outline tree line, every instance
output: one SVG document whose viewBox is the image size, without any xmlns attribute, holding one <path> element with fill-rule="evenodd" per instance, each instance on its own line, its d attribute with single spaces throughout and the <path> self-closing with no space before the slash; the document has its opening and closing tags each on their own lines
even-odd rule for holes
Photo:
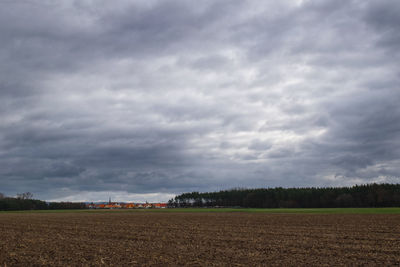
<svg viewBox="0 0 400 267">
<path fill-rule="evenodd" d="M 184 193 L 177 196 L 169 201 L 169 207 L 214 207 L 218 206 L 225 207 L 273 208 L 325 208 L 348 207 L 400 207 L 400 184 L 375 184 L 356 185 L 351 187 L 330 187 L 284 188 L 280 187 L 274 188 L 244 189 L 238 188 L 216 192 L 210 192 L 198 193 L 200 192 Z"/>
<path fill-rule="evenodd" d="M 16 197 L 6 197 L 4 194 L 0 193 L 0 210 L 5 211 L 28 210 L 43 210 L 64 209 L 81 209 L 86 208 L 85 203 L 75 202 L 46 202 L 41 200 L 33 199 L 33 194 L 29 192 L 25 192 L 17 195 Z"/>
</svg>

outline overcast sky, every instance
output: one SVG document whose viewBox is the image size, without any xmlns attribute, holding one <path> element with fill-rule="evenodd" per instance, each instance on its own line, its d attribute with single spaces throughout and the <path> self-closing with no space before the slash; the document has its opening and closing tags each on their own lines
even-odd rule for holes
<svg viewBox="0 0 400 267">
<path fill-rule="evenodd" d="M 343 186 L 376 182 L 400 183 L 400 1 L 375 0 L 279 1 L 164 1 L 102 1 L 2 0 L 0 5 L 0 192 L 10 196 L 27 191 L 44 200 L 107 201 L 109 196 L 118 201 L 164 201 L 182 192 L 219 190 L 237 187 L 268 187 Z"/>
</svg>

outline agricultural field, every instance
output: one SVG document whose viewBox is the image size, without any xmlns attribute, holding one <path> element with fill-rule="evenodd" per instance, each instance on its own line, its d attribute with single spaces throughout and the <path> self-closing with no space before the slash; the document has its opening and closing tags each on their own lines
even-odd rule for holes
<svg viewBox="0 0 400 267">
<path fill-rule="evenodd" d="M 313 265 L 366 265 L 387 266 L 400 264 L 400 214 L 334 214 L 235 212 L 146 212 L 131 212 L 109 211 L 105 212 L 0 213 L 0 266 L 175 266 L 179 265 L 202 266 Z"/>
</svg>

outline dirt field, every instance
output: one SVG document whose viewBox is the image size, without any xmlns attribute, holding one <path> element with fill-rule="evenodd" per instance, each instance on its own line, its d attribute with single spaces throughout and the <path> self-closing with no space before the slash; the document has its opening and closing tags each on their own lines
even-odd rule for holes
<svg viewBox="0 0 400 267">
<path fill-rule="evenodd" d="M 59 266 L 154 266 L 175 266 L 180 265 L 203 266 L 312 265 L 368 265 L 387 266 L 400 264 L 400 215 L 321 215 L 238 213 L 161 213 L 139 212 L 110 212 L 106 213 L 0 213 L 0 266 L 40 266 L 44 265 Z"/>
</svg>

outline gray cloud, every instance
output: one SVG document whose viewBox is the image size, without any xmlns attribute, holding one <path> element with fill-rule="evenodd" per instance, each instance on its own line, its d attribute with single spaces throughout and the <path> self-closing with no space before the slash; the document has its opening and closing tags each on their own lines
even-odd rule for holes
<svg viewBox="0 0 400 267">
<path fill-rule="evenodd" d="M 217 190 L 235 187 L 348 185 L 370 182 L 399 182 L 400 126 L 400 101 L 398 57 L 399 23 L 397 1 L 285 1 L 260 3 L 251 1 L 203 1 L 195 6 L 184 1 L 98 1 L 70 1 L 59 3 L 48 1 L 5 1 L 0 4 L 0 126 L 0 192 L 10 195 L 29 190 L 41 199 L 98 200 L 101 195 L 113 195 L 122 200 L 142 198 L 165 200 L 174 194 L 189 191 Z"/>
</svg>

